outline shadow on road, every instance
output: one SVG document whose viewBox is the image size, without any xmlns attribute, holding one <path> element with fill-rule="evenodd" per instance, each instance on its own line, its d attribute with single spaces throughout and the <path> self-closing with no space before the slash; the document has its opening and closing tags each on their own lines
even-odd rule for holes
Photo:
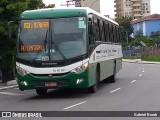
<svg viewBox="0 0 160 120">
<path fill-rule="evenodd" d="M 79 89 L 59 89 L 51 90 L 53 89 L 49 90 L 48 90 L 47 94 L 42 96 L 37 95 L 27 98 L 29 100 L 44 99 L 61 99 L 62 97 L 62 99 L 77 98 L 84 98 L 88 96 L 89 95 L 85 90 Z"/>
<path fill-rule="evenodd" d="M 47 99 L 45 100 L 50 99 L 67 99 L 78 98 L 76 99 L 81 98 L 85 98 L 98 95 L 99 94 L 101 94 L 109 92 L 110 91 L 106 91 L 107 89 L 105 88 L 108 88 L 114 85 L 111 83 L 106 83 L 100 82 L 98 86 L 98 91 L 95 93 L 89 93 L 88 94 L 87 89 L 49 89 L 46 95 L 40 96 L 36 94 L 36 90 L 34 95 L 33 93 L 31 97 L 30 96 L 26 96 L 29 97 L 25 99 L 30 100 L 32 100 L 45 99 L 43 100 Z M 117 79 L 118 82 L 121 79 Z"/>
</svg>

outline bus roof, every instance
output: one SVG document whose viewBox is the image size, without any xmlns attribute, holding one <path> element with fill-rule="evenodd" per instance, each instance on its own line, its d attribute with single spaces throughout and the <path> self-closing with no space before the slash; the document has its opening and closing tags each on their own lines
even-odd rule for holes
<svg viewBox="0 0 160 120">
<path fill-rule="evenodd" d="M 21 14 L 20 19 L 29 19 L 44 18 L 59 17 L 77 16 L 85 16 L 89 14 L 90 13 L 92 13 L 104 19 L 113 23 L 114 24 L 118 25 L 118 23 L 106 17 L 95 11 L 90 8 L 86 7 L 77 7 L 71 8 L 65 7 L 67 8 L 49 8 L 41 9 L 33 10 L 29 10 L 25 11 Z"/>
</svg>

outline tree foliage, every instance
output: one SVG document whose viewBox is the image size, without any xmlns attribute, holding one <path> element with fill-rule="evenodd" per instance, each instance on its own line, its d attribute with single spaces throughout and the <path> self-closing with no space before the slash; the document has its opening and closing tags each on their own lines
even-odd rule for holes
<svg viewBox="0 0 160 120">
<path fill-rule="evenodd" d="M 151 33 L 150 37 L 154 39 L 155 39 L 156 43 L 156 44 L 160 44 L 160 31 L 156 31 L 158 32 L 151 32 Z"/>
<path fill-rule="evenodd" d="M 133 32 L 133 28 L 131 24 L 131 22 L 132 18 L 128 16 L 124 16 L 126 17 L 122 17 L 115 20 L 119 23 L 119 25 L 123 27 L 126 32 L 127 30 L 128 35 L 132 34 Z"/>
<path fill-rule="evenodd" d="M 126 46 L 127 44 L 127 38 L 129 43 L 130 39 L 130 37 L 129 37 L 133 32 L 133 28 L 131 24 L 130 25 L 132 18 L 130 17 L 127 16 L 123 17 L 116 19 L 116 23 L 117 21 L 122 28 L 121 31 L 121 38 L 123 46 Z"/>
<path fill-rule="evenodd" d="M 155 39 L 149 36 L 150 37 L 146 36 L 143 36 L 143 35 L 142 31 L 137 31 L 134 37 L 131 41 L 130 45 L 133 46 L 141 46 L 141 42 L 140 44 L 141 41 L 145 43 L 147 45 L 145 46 L 150 46 L 155 45 L 156 41 Z"/>
<path fill-rule="evenodd" d="M 16 40 L 11 41 L 7 40 L 7 36 L 8 22 L 11 21 L 17 21 L 21 13 L 26 10 L 30 10 L 40 8 L 44 6 L 42 0 L 1 0 L 0 5 L 0 68 L 2 72 L 3 78 L 2 80 L 5 81 L 12 78 L 13 80 L 13 75 L 11 74 L 13 69 L 12 69 L 14 65 L 13 57 L 15 53 L 15 46 Z"/>
<path fill-rule="evenodd" d="M 55 4 L 50 4 L 46 6 L 44 7 L 46 8 L 54 8 L 55 6 Z"/>
</svg>

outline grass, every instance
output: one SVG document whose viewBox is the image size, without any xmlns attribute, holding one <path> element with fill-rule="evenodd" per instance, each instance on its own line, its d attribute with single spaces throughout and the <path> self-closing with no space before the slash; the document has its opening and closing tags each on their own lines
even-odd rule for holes
<svg viewBox="0 0 160 120">
<path fill-rule="evenodd" d="M 141 59 L 141 55 L 132 56 L 128 55 L 124 55 L 123 58 L 124 59 Z"/>
<path fill-rule="evenodd" d="M 128 55 L 124 55 L 123 58 L 124 59 L 132 59 L 130 60 L 136 59 L 142 59 L 143 61 L 147 61 L 160 62 L 160 55 L 155 55 L 143 56 L 145 57 L 141 58 L 141 55 L 132 56 Z"/>
<path fill-rule="evenodd" d="M 160 55 L 149 55 L 151 56 L 146 56 L 143 58 L 141 59 L 144 61 L 149 61 L 160 62 Z"/>
</svg>

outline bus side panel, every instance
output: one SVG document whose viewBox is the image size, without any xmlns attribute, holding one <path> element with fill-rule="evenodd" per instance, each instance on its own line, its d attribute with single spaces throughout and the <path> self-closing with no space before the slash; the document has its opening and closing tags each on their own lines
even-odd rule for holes
<svg viewBox="0 0 160 120">
<path fill-rule="evenodd" d="M 114 66 L 114 60 L 108 60 L 100 62 L 100 70 L 101 68 L 100 81 L 101 81 L 111 76 L 112 74 L 113 76 Z"/>
<path fill-rule="evenodd" d="M 117 58 L 116 61 L 116 73 L 118 73 L 122 67 L 122 58 Z"/>
<path fill-rule="evenodd" d="M 89 74 L 88 79 L 89 77 L 88 82 L 88 87 L 89 87 L 95 84 L 96 80 L 96 69 L 97 63 L 93 63 L 89 64 Z"/>
</svg>

